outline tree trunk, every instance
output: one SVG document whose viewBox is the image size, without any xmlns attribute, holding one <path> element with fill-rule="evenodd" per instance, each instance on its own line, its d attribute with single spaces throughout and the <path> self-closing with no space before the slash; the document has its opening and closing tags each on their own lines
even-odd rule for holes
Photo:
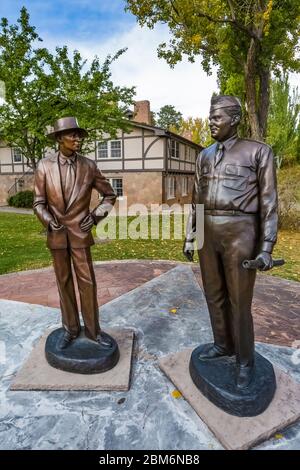
<svg viewBox="0 0 300 470">
<path fill-rule="evenodd" d="M 259 72 L 259 97 L 258 110 L 259 122 L 260 132 L 263 140 L 265 140 L 267 132 L 267 125 L 268 113 L 270 101 L 270 69 L 264 69 Z"/>
<path fill-rule="evenodd" d="M 36 159 L 33 159 L 32 162 L 32 169 L 35 171 L 37 167 L 37 163 Z"/>
<path fill-rule="evenodd" d="M 247 59 L 245 65 L 245 81 L 246 101 L 246 105 L 247 111 L 251 132 L 251 138 L 258 140 L 262 140 L 262 137 L 259 123 L 259 119 L 257 111 L 257 104 L 256 81 L 256 42 L 254 38 L 251 38 L 250 44 L 247 55 Z"/>
</svg>

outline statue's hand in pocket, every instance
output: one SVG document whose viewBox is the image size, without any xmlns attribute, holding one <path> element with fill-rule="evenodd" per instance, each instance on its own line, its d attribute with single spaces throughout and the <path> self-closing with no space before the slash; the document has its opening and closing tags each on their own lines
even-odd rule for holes
<svg viewBox="0 0 300 470">
<path fill-rule="evenodd" d="M 65 228 L 64 225 L 61 224 L 57 221 L 54 220 L 49 223 L 49 230 L 53 232 L 57 232 L 64 229 Z"/>
<path fill-rule="evenodd" d="M 81 222 L 80 225 L 81 230 L 85 232 L 87 232 L 91 230 L 95 222 L 93 217 L 90 212 Z"/>
</svg>

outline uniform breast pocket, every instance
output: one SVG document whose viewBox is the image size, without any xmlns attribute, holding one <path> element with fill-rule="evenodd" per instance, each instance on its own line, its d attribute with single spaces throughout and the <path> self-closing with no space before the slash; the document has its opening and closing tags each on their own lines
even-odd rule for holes
<svg viewBox="0 0 300 470">
<path fill-rule="evenodd" d="M 250 174 L 250 170 L 248 167 L 239 165 L 227 164 L 225 168 L 225 173 L 223 183 L 224 187 L 239 191 L 244 191 L 248 185 L 248 181 Z"/>
<path fill-rule="evenodd" d="M 210 170 L 211 166 L 210 164 L 205 164 L 201 167 L 201 171 L 199 180 L 199 184 L 201 188 L 208 186 Z"/>
</svg>

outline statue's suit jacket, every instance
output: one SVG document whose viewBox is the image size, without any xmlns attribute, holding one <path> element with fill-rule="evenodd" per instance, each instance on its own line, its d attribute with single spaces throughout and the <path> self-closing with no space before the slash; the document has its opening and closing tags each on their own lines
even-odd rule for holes
<svg viewBox="0 0 300 470">
<path fill-rule="evenodd" d="M 35 177 L 35 186 L 34 211 L 39 219 L 47 229 L 47 244 L 50 249 L 64 249 L 70 246 L 73 248 L 85 248 L 95 244 L 91 232 L 85 232 L 81 230 L 80 225 L 81 221 L 89 214 L 92 189 L 96 189 L 103 197 L 102 202 L 91 212 L 96 222 L 100 220 L 107 215 L 112 208 L 116 200 L 116 195 L 108 180 L 103 176 L 101 172 L 97 167 L 95 162 L 81 155 L 77 154 L 76 178 L 73 190 L 69 202 L 65 205 L 62 189 L 59 165 L 58 161 L 59 153 L 45 158 L 40 161 L 36 170 Z M 66 227 L 59 231 L 51 231 L 49 225 L 53 219 Z"/>
</svg>

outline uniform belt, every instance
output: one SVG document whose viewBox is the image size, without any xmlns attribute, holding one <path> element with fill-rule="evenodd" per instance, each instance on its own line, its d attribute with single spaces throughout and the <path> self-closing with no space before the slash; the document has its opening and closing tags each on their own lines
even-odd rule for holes
<svg viewBox="0 0 300 470">
<path fill-rule="evenodd" d="M 246 213 L 242 211 L 236 210 L 224 210 L 212 209 L 214 210 L 205 209 L 204 214 L 205 212 L 205 215 L 224 216 L 228 216 L 226 215 L 233 216 L 255 216 L 258 214 L 254 213 Z"/>
</svg>

